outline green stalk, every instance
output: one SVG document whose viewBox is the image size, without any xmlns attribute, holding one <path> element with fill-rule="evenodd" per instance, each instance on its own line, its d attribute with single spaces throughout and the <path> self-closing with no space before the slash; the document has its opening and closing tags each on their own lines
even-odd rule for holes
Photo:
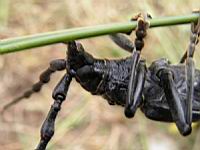
<svg viewBox="0 0 200 150">
<path fill-rule="evenodd" d="M 121 32 L 122 33 L 126 33 L 130 32 L 136 28 L 137 22 L 126 22 L 124 23 L 115 23 L 103 25 L 93 26 L 88 27 L 76 28 L 51 32 L 44 33 L 21 37 L 2 40 L 0 42 L 0 54 L 10 53 L 36 47 L 38 47 L 52 44 L 65 42 L 73 40 L 81 39 L 98 36 L 115 33 Z M 193 14 L 181 16 L 176 16 L 159 18 L 151 19 L 150 22 L 150 28 L 154 27 L 169 26 L 171 25 L 186 24 L 193 22 L 197 22 L 199 15 L 200 14 L 194 13 Z"/>
</svg>

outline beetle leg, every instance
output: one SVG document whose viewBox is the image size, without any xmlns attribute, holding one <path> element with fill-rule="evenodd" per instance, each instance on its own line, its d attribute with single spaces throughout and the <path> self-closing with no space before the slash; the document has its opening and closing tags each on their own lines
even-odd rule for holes
<svg viewBox="0 0 200 150">
<path fill-rule="evenodd" d="M 120 47 L 125 50 L 129 52 L 132 52 L 134 49 L 134 44 L 128 37 L 121 33 L 115 33 L 117 34 L 112 34 L 108 36 L 112 39 L 113 42 L 114 40 L 114 44 L 115 43 Z"/>
<path fill-rule="evenodd" d="M 136 78 L 132 78 L 130 79 L 134 80 L 129 82 L 134 84 L 129 84 L 130 88 L 129 86 L 128 96 L 128 100 L 125 107 L 125 113 L 126 117 L 130 118 L 133 117 L 136 111 L 136 110 L 141 103 L 142 101 L 142 93 L 144 86 L 145 79 L 146 75 L 146 65 L 144 60 L 140 60 L 139 64 L 138 65 L 137 72 L 137 76 L 134 77 Z"/>
<path fill-rule="evenodd" d="M 190 48 L 190 45 L 195 44 L 193 45 L 197 45 L 199 41 L 198 36 L 199 38 L 200 32 L 200 10 L 192 12 L 195 13 L 199 13 L 199 16 L 197 24 L 193 23 L 192 22 L 191 31 L 192 31 L 190 37 L 190 43 L 189 47 L 185 52 L 183 56 L 181 58 L 180 63 L 184 63 L 187 58 L 188 49 Z M 197 38 L 194 37 L 196 34 Z"/>
<path fill-rule="evenodd" d="M 186 87 L 187 85 L 186 90 L 187 96 L 186 94 L 185 110 L 186 108 L 185 113 L 187 125 L 188 123 L 191 127 L 192 121 L 192 103 L 194 91 L 194 77 L 195 73 L 194 62 L 192 58 L 190 57 L 188 57 L 186 61 Z"/>
<path fill-rule="evenodd" d="M 187 123 L 184 111 L 184 107 L 181 103 L 181 100 L 175 84 L 174 81 L 172 72 L 167 69 L 163 69 L 159 71 L 158 76 L 160 79 L 161 85 L 164 91 L 169 107 L 172 117 L 177 126 L 179 130 L 182 135 L 186 135 L 190 134 L 192 129 L 191 130 L 191 125 L 190 125 Z"/>
<path fill-rule="evenodd" d="M 191 29 L 190 42 L 186 54 L 185 52 L 186 56 L 186 81 L 187 87 L 186 91 L 187 95 L 186 100 L 186 105 L 185 110 L 186 114 L 186 121 L 190 126 L 192 123 L 192 104 L 194 89 L 194 83 L 195 67 L 193 59 L 193 56 L 195 51 L 195 47 L 198 43 L 198 39 L 200 35 L 200 15 L 197 24 L 193 23 L 192 22 Z"/>
<path fill-rule="evenodd" d="M 113 34 L 109 35 L 109 36 L 113 42 L 123 49 L 129 52 L 133 52 L 134 48 L 135 47 L 133 42 L 124 34 L 120 33 L 117 33 Z M 145 19 L 149 18 L 150 19 L 152 18 L 150 14 L 146 13 L 148 14 L 143 15 L 140 13 L 137 15 L 132 18 L 131 17 L 131 21 L 138 21 L 138 17 L 139 18 L 145 17 Z M 129 33 L 125 33 L 129 35 L 130 35 L 132 31 Z"/>
<path fill-rule="evenodd" d="M 130 118 L 134 116 L 137 106 L 138 100 L 141 99 L 137 96 L 141 95 L 143 87 L 144 81 L 144 75 L 145 71 L 142 72 L 144 73 L 139 73 L 137 72 L 139 68 L 140 56 L 141 51 L 144 46 L 144 40 L 143 40 L 146 36 L 146 29 L 147 29 L 149 25 L 146 21 L 144 17 L 144 16 L 141 15 L 137 17 L 138 25 L 136 31 L 135 48 L 133 52 L 132 59 L 133 63 L 132 61 L 131 75 L 129 80 L 128 93 L 125 108 L 125 113 L 126 117 Z M 141 81 L 138 81 L 139 80 L 137 79 L 142 78 Z M 137 87 L 139 91 L 136 90 Z M 137 84 L 136 81 L 137 81 L 139 82 Z M 136 94 L 141 93 L 138 95 Z"/>
<path fill-rule="evenodd" d="M 198 38 L 200 34 L 200 19 L 199 17 L 199 21 L 197 25 L 196 26 L 193 22 L 192 27 L 192 31 L 190 37 L 190 42 L 189 46 L 187 50 L 186 67 L 186 76 L 187 90 L 186 109 L 186 120 L 188 124 L 191 124 L 192 122 L 192 104 L 194 89 L 194 80 L 195 70 L 195 66 L 193 58 L 194 53 L 195 49 L 195 45 L 196 46 L 198 42 Z"/>
<path fill-rule="evenodd" d="M 180 62 L 178 63 L 184 63 L 187 56 L 187 51 L 186 51 L 181 58 Z"/>
<path fill-rule="evenodd" d="M 54 90 L 52 96 L 54 100 L 54 102 L 51 107 L 49 112 L 41 128 L 41 138 L 39 143 L 36 149 L 37 150 L 45 150 L 48 143 L 52 137 L 54 133 L 54 130 L 55 122 L 58 112 L 61 108 L 61 105 L 64 100 L 65 100 L 72 77 L 70 74 L 65 74 L 64 76 L 57 85 Z"/>
<path fill-rule="evenodd" d="M 47 69 L 43 72 L 42 73 L 39 78 L 39 81 L 33 85 L 31 89 L 26 91 L 25 93 L 24 91 L 24 94 L 16 98 L 12 101 L 5 105 L 2 110 L 2 113 L 7 109 L 13 105 L 19 102 L 23 99 L 25 98 L 29 98 L 32 94 L 40 91 L 43 85 L 49 82 L 50 80 L 50 76 L 56 71 L 60 71 L 66 69 L 66 60 L 64 59 L 59 59 L 51 61 L 49 66 L 48 69 Z"/>
</svg>

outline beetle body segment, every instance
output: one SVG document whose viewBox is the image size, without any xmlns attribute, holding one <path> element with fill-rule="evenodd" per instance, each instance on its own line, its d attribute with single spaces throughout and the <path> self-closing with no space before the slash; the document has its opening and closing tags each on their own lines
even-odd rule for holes
<svg viewBox="0 0 200 150">
<path fill-rule="evenodd" d="M 153 68 L 155 64 L 155 62 L 154 61 L 150 67 L 149 67 L 147 75 L 147 78 L 145 82 L 145 87 L 143 92 L 144 96 L 144 104 L 141 108 L 142 110 L 149 119 L 157 120 L 158 121 L 173 122 L 171 114 L 169 110 L 169 106 L 166 99 L 165 94 L 162 88 L 160 87 L 158 77 L 157 79 L 154 71 L 153 73 Z M 169 65 L 169 68 L 173 73 L 174 80 L 179 94 L 181 97 L 181 103 L 185 109 L 186 97 L 186 86 L 185 71 L 185 67 L 182 63 L 178 65 Z M 193 121 L 197 121 L 200 120 L 200 70 L 195 69 L 195 73 L 194 92 L 193 99 L 192 104 L 193 102 L 193 114 L 192 112 L 193 117 Z M 162 59 L 160 59 L 156 61 L 162 61 Z"/>
<path fill-rule="evenodd" d="M 81 84 L 82 87 L 94 95 L 99 95 L 106 99 L 110 105 L 119 105 L 124 106 L 126 101 L 129 81 L 130 76 L 131 72 L 131 66 L 132 62 L 131 57 L 127 57 L 127 58 L 115 60 L 97 59 L 93 58 L 93 63 L 89 65 L 84 65 L 80 68 L 85 68 L 89 67 L 88 71 L 84 70 L 84 74 L 80 73 L 82 69 L 77 69 L 77 73 L 75 77 L 77 81 Z M 163 68 L 163 61 L 168 64 L 169 68 L 173 73 L 175 83 L 177 87 L 178 91 L 182 98 L 181 99 L 181 103 L 184 107 L 186 99 L 186 91 L 185 68 L 183 64 L 175 65 L 170 65 L 168 61 L 164 59 L 160 59 L 153 62 L 147 70 L 143 93 L 143 97 L 138 105 L 147 118 L 158 121 L 173 122 L 171 114 L 163 89 L 161 88 L 159 79 L 157 77 L 155 68 L 156 66 L 158 70 Z M 194 91 L 193 108 L 193 121 L 197 121 L 200 120 L 200 70 L 195 69 L 195 74 Z"/>
</svg>

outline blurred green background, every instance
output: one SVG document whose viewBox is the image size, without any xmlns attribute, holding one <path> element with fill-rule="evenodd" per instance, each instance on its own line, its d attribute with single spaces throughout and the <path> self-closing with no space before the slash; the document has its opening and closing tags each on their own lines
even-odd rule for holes
<svg viewBox="0 0 200 150">
<path fill-rule="evenodd" d="M 138 111 L 134 119 L 125 119 L 123 112 L 123 108 L 118 106 L 110 106 L 102 97 L 93 96 L 84 90 L 74 81 L 69 90 L 67 99 L 63 105 L 57 120 L 55 134 L 48 146 L 48 150 L 169 150 L 189 150 L 187 149 L 195 150 L 199 149 L 200 135 L 200 131 L 197 123 L 194 127 L 192 134 L 187 137 L 183 137 L 178 133 L 174 124 L 167 124 L 146 119 L 142 113 Z M 115 22 L 126 21 L 134 15 L 140 12 L 149 12 L 154 17 L 159 17 L 188 14 L 195 8 L 200 8 L 200 0 L 178 0 L 174 1 L 154 0 L 58 0 L 0 0 L 0 39 L 69 28 Z M 41 125 L 46 116 L 52 102 L 51 93 L 53 88 L 64 72 L 53 75 L 51 82 L 43 88 L 39 94 L 35 94 L 29 99 L 24 101 L 8 110 L 5 115 L 0 121 L 0 150 L 33 150 L 39 141 L 39 133 Z M 66 47 L 61 44 L 57 44 L 32 50 L 4 55 L 0 56 L 0 98 L 1 106 L 19 95 L 37 81 L 40 73 L 47 67 L 50 60 L 65 57 Z M 149 29 L 146 41 L 143 56 L 149 64 L 154 60 L 163 57 L 168 58 L 172 63 L 176 64 L 187 47 L 189 40 L 190 26 L 187 25 Z M 122 58 L 131 55 L 114 45 L 106 35 L 102 37 L 81 40 L 86 50 L 96 57 L 101 58 Z M 195 62 L 197 67 L 200 68 L 200 46 L 198 46 L 195 55 Z"/>
</svg>

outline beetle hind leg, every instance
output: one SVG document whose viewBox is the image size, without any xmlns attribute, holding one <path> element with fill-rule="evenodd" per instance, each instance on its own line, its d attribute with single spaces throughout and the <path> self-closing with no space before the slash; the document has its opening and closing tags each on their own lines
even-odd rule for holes
<svg viewBox="0 0 200 150">
<path fill-rule="evenodd" d="M 180 96 L 177 89 L 173 78 L 173 74 L 169 69 L 165 68 L 166 69 L 162 69 L 158 72 L 158 76 L 160 79 L 160 83 L 162 88 L 163 88 L 166 98 L 172 117 L 173 121 L 175 122 L 177 127 L 181 134 L 185 136 L 191 133 L 192 128 L 190 123 L 187 123 L 187 120 L 185 114 L 185 104 L 184 106 L 181 102 L 183 101 L 180 99 Z"/>
</svg>

